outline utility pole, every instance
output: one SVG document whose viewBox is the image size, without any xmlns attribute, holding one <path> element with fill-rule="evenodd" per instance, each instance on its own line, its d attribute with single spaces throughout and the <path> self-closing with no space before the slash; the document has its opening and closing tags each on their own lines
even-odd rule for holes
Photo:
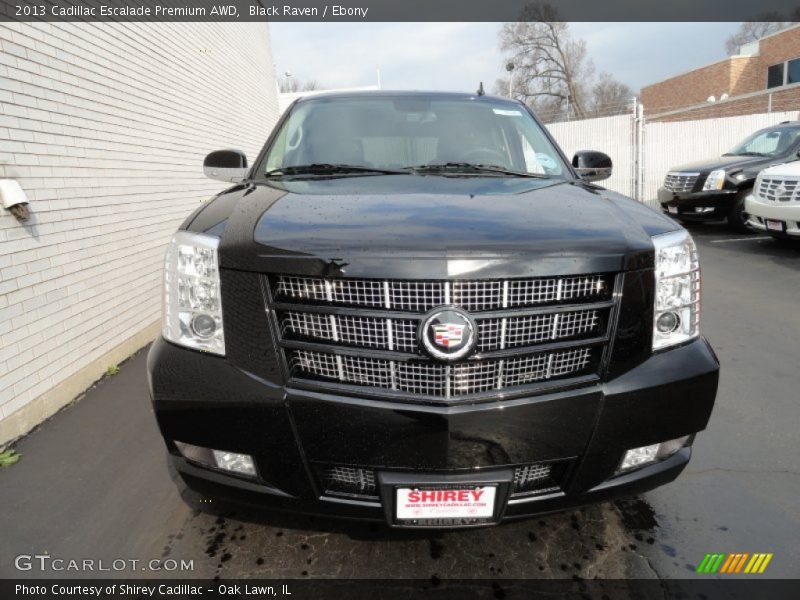
<svg viewBox="0 0 800 600">
<path fill-rule="evenodd" d="M 512 62 L 508 62 L 506 65 L 506 69 L 509 74 L 508 94 L 509 98 L 513 98 L 513 72 L 515 68 L 515 64 Z"/>
</svg>

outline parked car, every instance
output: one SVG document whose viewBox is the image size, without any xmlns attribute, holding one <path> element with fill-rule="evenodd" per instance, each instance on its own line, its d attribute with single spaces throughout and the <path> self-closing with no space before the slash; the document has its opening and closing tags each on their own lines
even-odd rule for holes
<svg viewBox="0 0 800 600">
<path fill-rule="evenodd" d="M 795 161 L 766 169 L 759 174 L 752 194 L 746 200 L 745 210 L 748 218 L 747 225 L 756 231 L 765 232 L 777 239 L 784 240 L 800 240 L 800 161 Z"/>
<path fill-rule="evenodd" d="M 610 176 L 612 161 L 603 153 L 582 151 L 570 162 L 525 104 L 479 94 L 375 92 L 319 95 L 298 100 L 284 115 L 251 168 L 240 151 L 217 151 L 206 157 L 205 170 L 213 177 L 238 183 L 198 209 L 175 233 L 166 255 L 163 334 L 148 353 L 149 382 L 155 414 L 172 461 L 187 485 L 208 497 L 288 510 L 385 521 L 392 527 L 456 527 L 486 525 L 648 490 L 674 479 L 688 463 L 695 434 L 706 427 L 717 391 L 719 362 L 699 331 L 700 280 L 697 251 L 690 235 L 670 219 L 633 200 L 589 183 Z"/>
<path fill-rule="evenodd" d="M 785 122 L 778 125 L 757 131 L 720 158 L 690 163 L 678 166 L 669 171 L 662 187 L 658 192 L 658 199 L 664 211 L 680 221 L 693 221 L 726 220 L 731 228 L 740 232 L 748 231 L 744 207 L 745 199 L 752 192 L 755 179 L 760 171 L 773 165 L 796 159 L 800 152 L 800 122 Z"/>
</svg>

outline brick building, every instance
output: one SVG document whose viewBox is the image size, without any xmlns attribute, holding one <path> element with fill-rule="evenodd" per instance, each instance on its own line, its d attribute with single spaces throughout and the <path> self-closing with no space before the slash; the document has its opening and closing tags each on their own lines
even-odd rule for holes
<svg viewBox="0 0 800 600">
<path fill-rule="evenodd" d="M 0 208 L 0 447 L 45 419 L 99 378 L 109 365 L 118 363 L 153 339 L 159 331 L 163 253 L 172 232 L 197 205 L 225 186 L 202 176 L 202 159 L 210 150 L 238 147 L 254 158 L 278 117 L 277 91 L 267 23 L 0 23 L 0 178 L 18 181 L 30 201 L 30 221 L 23 223 Z"/>
<path fill-rule="evenodd" d="M 739 54 L 645 87 L 640 92 L 646 115 L 651 119 L 664 120 L 681 120 L 800 109 L 800 23 L 741 47 Z"/>
</svg>

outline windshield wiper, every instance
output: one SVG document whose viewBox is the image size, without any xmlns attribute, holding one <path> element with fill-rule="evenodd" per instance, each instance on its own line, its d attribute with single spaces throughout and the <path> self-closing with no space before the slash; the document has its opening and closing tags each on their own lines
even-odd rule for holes
<svg viewBox="0 0 800 600">
<path fill-rule="evenodd" d="M 478 164 L 462 162 L 450 162 L 439 164 L 429 164 L 406 167 L 406 169 L 422 173 L 456 173 L 460 174 L 469 173 L 491 173 L 516 177 L 539 178 L 548 178 L 548 175 L 511 170 L 501 166 L 496 165 Z"/>
<path fill-rule="evenodd" d="M 318 175 L 354 173 L 391 174 L 410 174 L 407 169 L 376 168 L 358 165 L 319 163 L 314 164 L 280 167 L 269 171 L 265 173 L 266 178 L 296 175 Z"/>
<path fill-rule="evenodd" d="M 769 155 L 767 154 L 758 152 L 750 151 L 744 151 L 746 152 L 730 153 L 726 153 L 722 156 L 761 156 L 765 157 Z"/>
</svg>

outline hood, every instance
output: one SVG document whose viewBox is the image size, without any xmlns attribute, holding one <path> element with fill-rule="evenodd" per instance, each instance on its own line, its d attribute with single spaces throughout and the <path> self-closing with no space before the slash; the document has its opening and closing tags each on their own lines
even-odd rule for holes
<svg viewBox="0 0 800 600">
<path fill-rule="evenodd" d="M 717 169 L 736 170 L 748 167 L 761 165 L 770 162 L 771 157 L 751 156 L 723 156 L 715 158 L 692 162 L 683 164 L 670 168 L 670 172 L 693 172 L 706 173 Z"/>
<path fill-rule="evenodd" d="M 616 271 L 652 265 L 652 230 L 665 231 L 677 228 L 673 222 L 638 204 L 634 208 L 585 184 L 547 180 L 504 178 L 384 176 L 303 181 L 274 185 L 259 184 L 233 190 L 223 202 L 232 208 L 224 223 L 219 250 L 222 268 L 312 275 L 409 278 L 516 277 Z"/>
</svg>

